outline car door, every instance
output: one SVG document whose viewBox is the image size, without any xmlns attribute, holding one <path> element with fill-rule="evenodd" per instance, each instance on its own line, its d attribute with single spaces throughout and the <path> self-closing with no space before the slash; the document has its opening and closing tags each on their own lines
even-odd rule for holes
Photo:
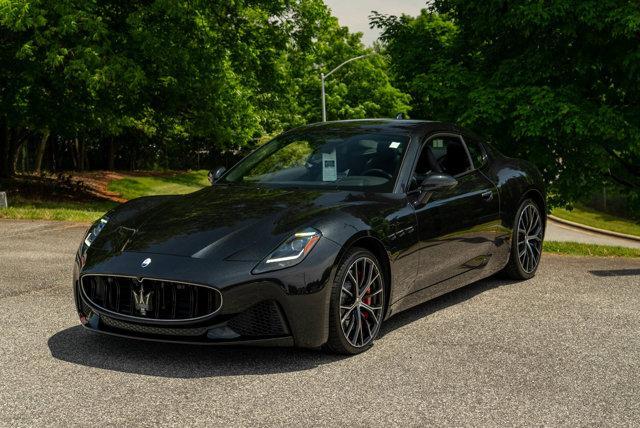
<svg viewBox="0 0 640 428">
<path fill-rule="evenodd" d="M 433 135 L 426 139 L 414 171 L 413 187 L 418 186 L 424 176 L 434 172 L 452 175 L 458 182 L 453 188 L 432 191 L 426 203 L 414 204 L 417 220 L 420 245 L 420 262 L 414 292 L 433 285 L 475 269 L 479 270 L 486 265 L 490 257 L 499 224 L 499 200 L 496 187 L 479 169 L 475 168 L 467 147 L 461 135 L 448 133 Z M 423 170 L 431 167 L 428 162 L 421 160 L 428 153 L 424 151 L 432 151 L 427 158 L 438 165 L 432 168 L 440 171 Z"/>
</svg>

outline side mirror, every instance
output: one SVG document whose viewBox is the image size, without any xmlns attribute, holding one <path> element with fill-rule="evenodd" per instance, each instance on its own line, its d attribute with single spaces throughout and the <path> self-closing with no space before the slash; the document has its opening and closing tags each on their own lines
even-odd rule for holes
<svg viewBox="0 0 640 428">
<path fill-rule="evenodd" d="M 208 178 L 209 182 L 213 185 L 226 171 L 226 167 L 218 167 L 214 170 L 210 170 L 208 174 Z"/>
<path fill-rule="evenodd" d="M 449 189 L 454 187 L 459 183 L 452 175 L 437 173 L 435 174 L 431 174 L 424 179 L 420 186 L 420 193 L 416 202 L 421 205 L 426 203 L 434 191 Z"/>
</svg>

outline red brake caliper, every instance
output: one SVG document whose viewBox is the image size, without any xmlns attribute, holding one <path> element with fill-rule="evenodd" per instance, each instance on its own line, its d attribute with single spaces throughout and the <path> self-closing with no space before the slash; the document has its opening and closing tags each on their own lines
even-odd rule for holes
<svg viewBox="0 0 640 428">
<path fill-rule="evenodd" d="M 369 287 L 366 291 L 365 295 L 363 296 L 362 301 L 364 304 L 369 305 L 371 304 L 372 297 L 370 296 L 371 292 L 371 288 Z M 363 311 L 362 314 L 365 319 L 368 319 L 369 315 L 370 314 L 366 311 Z"/>
</svg>

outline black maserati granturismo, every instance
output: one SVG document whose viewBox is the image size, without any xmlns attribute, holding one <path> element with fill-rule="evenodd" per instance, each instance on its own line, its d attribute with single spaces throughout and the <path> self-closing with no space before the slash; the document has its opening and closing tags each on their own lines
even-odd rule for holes
<svg viewBox="0 0 640 428">
<path fill-rule="evenodd" d="M 453 124 L 408 120 L 356 120 L 315 124 L 287 131 L 253 152 L 228 171 L 221 168 L 210 174 L 212 186 L 188 195 L 142 197 L 119 206 L 91 225 L 76 256 L 73 287 L 81 324 L 92 331 L 150 340 L 205 344 L 293 345 L 353 354 L 369 349 L 380 330 L 382 322 L 398 312 L 498 272 L 515 279 L 531 278 L 539 266 L 546 223 L 545 195 L 540 173 L 529 163 L 503 156 L 492 146 Z"/>
</svg>

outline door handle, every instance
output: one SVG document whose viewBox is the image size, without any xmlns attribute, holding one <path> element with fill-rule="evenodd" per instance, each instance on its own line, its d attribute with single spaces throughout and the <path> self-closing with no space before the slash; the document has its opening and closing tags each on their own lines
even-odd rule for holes
<svg viewBox="0 0 640 428">
<path fill-rule="evenodd" d="M 488 202 L 493 200 L 493 192 L 491 191 L 486 191 L 481 194 L 481 195 L 484 200 Z"/>
</svg>

